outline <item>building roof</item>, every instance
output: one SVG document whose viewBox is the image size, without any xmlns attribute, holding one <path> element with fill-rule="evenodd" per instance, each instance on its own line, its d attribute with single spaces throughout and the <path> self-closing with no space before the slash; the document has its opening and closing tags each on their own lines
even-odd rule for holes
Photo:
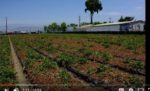
<svg viewBox="0 0 150 91">
<path fill-rule="evenodd" d="M 88 28 L 93 26 L 95 25 L 90 24 L 89 25 L 85 25 L 80 27 L 81 29 L 84 28 Z"/>
<path fill-rule="evenodd" d="M 108 23 L 95 25 L 90 24 L 88 25 L 82 26 L 80 27 L 81 29 L 95 27 L 104 26 L 117 25 L 124 24 L 135 23 L 139 22 L 146 23 L 144 21 L 140 20 L 136 21 L 130 21 L 120 22 Z"/>
<path fill-rule="evenodd" d="M 135 21 L 131 23 L 137 23 L 142 22 L 140 23 L 145 23 L 145 21 L 141 20 L 137 20 L 139 21 Z"/>
<path fill-rule="evenodd" d="M 94 25 L 95 27 L 100 26 L 104 26 L 115 25 L 126 24 L 134 22 L 132 21 L 128 21 L 124 22 L 120 22 L 108 23 L 102 24 Z"/>
</svg>

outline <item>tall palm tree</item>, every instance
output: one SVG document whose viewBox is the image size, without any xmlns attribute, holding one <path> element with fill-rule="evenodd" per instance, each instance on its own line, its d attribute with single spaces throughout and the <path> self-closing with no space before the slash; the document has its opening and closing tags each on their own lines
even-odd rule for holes
<svg viewBox="0 0 150 91">
<path fill-rule="evenodd" d="M 101 2 L 98 0 L 86 0 L 85 5 L 86 7 L 85 12 L 90 11 L 91 17 L 91 24 L 93 24 L 93 18 L 94 12 L 98 12 L 97 13 L 103 9 Z"/>
</svg>

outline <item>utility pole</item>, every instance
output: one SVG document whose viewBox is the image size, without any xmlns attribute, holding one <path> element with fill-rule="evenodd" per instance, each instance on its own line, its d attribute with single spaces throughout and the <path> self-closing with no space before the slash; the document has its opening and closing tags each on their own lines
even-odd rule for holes
<svg viewBox="0 0 150 91">
<path fill-rule="evenodd" d="M 6 19 L 6 35 L 7 33 L 7 28 L 8 30 L 7 26 L 8 28 L 7 23 L 7 16 Z"/>
<path fill-rule="evenodd" d="M 109 23 L 111 23 L 111 18 L 109 18 Z"/>
<path fill-rule="evenodd" d="M 80 24 L 81 18 L 79 15 L 79 27 L 80 29 Z"/>
</svg>

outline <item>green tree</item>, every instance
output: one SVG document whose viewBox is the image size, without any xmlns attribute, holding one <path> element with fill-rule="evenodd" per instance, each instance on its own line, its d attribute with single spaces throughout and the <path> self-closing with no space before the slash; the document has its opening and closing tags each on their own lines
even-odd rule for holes
<svg viewBox="0 0 150 91">
<path fill-rule="evenodd" d="M 47 32 L 48 32 L 48 27 L 46 26 L 44 26 L 44 31 Z"/>
<path fill-rule="evenodd" d="M 59 25 L 57 25 L 57 29 L 58 31 L 62 31 L 61 26 Z"/>
<path fill-rule="evenodd" d="M 98 12 L 97 13 L 103 9 L 101 2 L 98 0 L 86 0 L 85 5 L 86 7 L 85 12 L 90 11 L 91 17 L 91 24 L 93 24 L 93 18 L 94 12 Z"/>
<path fill-rule="evenodd" d="M 72 26 L 73 30 L 76 30 L 78 25 L 73 23 L 71 23 L 70 26 L 71 28 Z"/>
<path fill-rule="evenodd" d="M 105 20 L 103 23 L 107 23 Z"/>
<path fill-rule="evenodd" d="M 53 23 L 48 26 L 48 31 L 51 32 L 49 31 L 54 32 L 58 30 L 58 26 L 57 23 L 53 22 L 55 23 Z"/>
<path fill-rule="evenodd" d="M 50 24 L 47 29 L 47 32 L 52 32 L 52 28 L 51 24 Z"/>
<path fill-rule="evenodd" d="M 95 22 L 93 24 L 95 25 L 100 24 L 104 24 L 101 22 Z"/>
<path fill-rule="evenodd" d="M 123 16 L 122 15 L 118 21 L 119 22 L 123 22 L 124 20 Z"/>
<path fill-rule="evenodd" d="M 119 22 L 130 21 L 134 20 L 134 17 L 126 16 L 127 17 L 120 16 L 122 17 L 118 20 Z"/>
<path fill-rule="evenodd" d="M 134 20 L 134 17 L 132 17 L 128 16 L 123 19 L 126 21 L 130 21 Z"/>
<path fill-rule="evenodd" d="M 63 22 L 60 27 L 62 28 L 60 29 L 64 32 L 66 32 L 67 26 L 65 22 Z"/>
</svg>

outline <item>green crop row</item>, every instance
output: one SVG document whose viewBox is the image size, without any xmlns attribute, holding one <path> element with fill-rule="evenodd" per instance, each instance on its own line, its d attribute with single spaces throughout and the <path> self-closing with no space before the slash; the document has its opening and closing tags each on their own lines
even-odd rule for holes
<svg viewBox="0 0 150 91">
<path fill-rule="evenodd" d="M 11 84 L 16 83 L 16 79 L 15 74 L 13 68 L 13 66 L 11 58 L 11 51 L 9 43 L 9 40 L 7 36 L 0 36 L 0 83 L 2 84 L 11 83 L 13 83 Z"/>
<path fill-rule="evenodd" d="M 59 67 L 60 65 L 64 67 L 64 66 L 77 67 L 77 69 L 81 70 L 80 67 L 87 63 L 92 66 L 92 61 L 88 62 L 88 59 L 92 59 L 91 60 L 103 62 L 104 64 L 99 64 L 97 68 L 96 66 L 96 69 L 91 67 L 91 68 L 85 65 L 86 69 L 84 69 L 84 72 L 88 72 L 86 73 L 91 76 L 98 75 L 100 79 L 108 76 L 107 75 L 110 71 L 110 77 L 112 76 L 115 78 L 117 78 L 113 80 L 119 81 L 125 78 L 122 77 L 124 76 L 119 77 L 119 72 L 126 73 L 117 69 L 109 67 L 111 66 L 105 65 L 110 63 L 114 60 L 116 62 L 118 62 L 118 60 L 116 61 L 115 58 L 117 57 L 113 57 L 109 52 L 104 52 L 93 51 L 87 47 L 83 48 L 84 47 L 79 47 L 74 49 L 72 48 L 68 45 L 68 49 L 67 47 L 61 47 L 66 44 L 64 42 L 66 39 L 66 43 L 69 39 L 78 40 L 82 45 L 82 41 L 80 41 L 80 39 L 85 40 L 89 39 L 89 45 L 91 41 L 91 39 L 96 40 L 97 40 L 97 43 L 102 43 L 103 46 L 107 47 L 111 46 L 111 44 L 124 45 L 122 44 L 127 42 L 127 44 L 131 44 L 132 46 L 132 41 L 136 43 L 135 41 L 138 40 L 138 39 L 132 39 L 132 37 L 128 36 L 130 40 L 129 41 L 126 39 L 129 39 L 124 37 L 128 35 L 126 35 L 119 39 L 116 39 L 120 36 L 116 37 L 108 36 L 110 37 L 105 36 L 95 35 L 96 36 L 90 35 L 92 36 L 80 35 L 63 35 L 59 36 L 56 34 L 52 34 L 54 35 L 35 35 L 31 36 L 27 35 L 22 37 L 23 36 L 18 37 L 18 39 L 22 39 L 28 44 L 39 49 L 41 49 L 49 53 L 50 55 L 57 56 L 57 60 L 54 60 L 58 63 Z M 143 64 L 140 62 L 133 60 L 126 60 L 125 58 L 125 61 L 121 59 L 120 61 L 122 61 L 117 64 L 115 64 L 119 67 L 124 67 L 124 68 L 128 67 L 139 70 L 143 70 Z M 56 67 L 56 63 L 48 63 L 47 64 L 48 60 L 42 59 L 45 64 L 40 64 L 39 66 L 35 66 L 38 68 L 38 71 L 42 71 L 48 69 L 54 68 Z M 127 74 L 127 82 L 126 80 L 125 84 L 131 84 L 142 85 L 140 84 L 144 81 L 141 81 L 140 77 L 137 77 L 137 79 L 134 79 L 134 77 L 131 77 L 131 74 Z M 64 70 L 63 70 L 59 72 L 59 76 L 65 84 L 66 83 L 70 81 L 70 75 Z M 42 58 L 40 57 L 36 57 L 38 56 L 34 54 L 36 53 L 28 52 L 27 52 L 30 59 L 28 65 L 31 64 L 30 68 L 33 69 L 32 66 L 32 61 L 37 60 Z M 63 41 L 57 38 L 61 38 L 65 40 Z M 119 63 L 120 63 L 124 63 L 124 65 L 119 65 Z M 113 74 L 111 71 L 114 71 L 114 76 Z M 53 52 L 53 49 L 55 49 L 55 52 Z M 99 38 L 103 38 L 101 39 L 99 41 Z M 140 43 L 142 40 L 141 41 L 139 38 Z M 55 41 L 56 39 L 56 42 L 53 42 Z M 136 36 L 139 37 L 141 36 Z M 85 45 L 87 42 L 86 40 L 86 42 Z M 62 44 L 60 43 L 63 42 Z"/>
<path fill-rule="evenodd" d="M 83 48 L 82 49 L 78 49 L 78 51 L 82 53 L 87 57 L 93 56 L 92 57 L 95 59 L 93 60 L 97 59 L 102 58 L 102 60 L 104 63 L 108 63 L 109 59 L 110 61 L 113 56 L 109 53 L 107 52 L 99 52 L 90 50 Z"/>
<path fill-rule="evenodd" d="M 88 62 L 89 60 L 85 58 L 79 57 L 74 56 L 66 53 L 61 53 L 59 56 L 57 61 L 58 63 L 59 64 L 63 66 L 67 66 L 78 63 L 80 64 L 84 64 Z"/>
<path fill-rule="evenodd" d="M 130 65 L 128 66 L 138 71 L 140 71 L 144 69 L 145 67 L 144 63 L 138 60 L 135 61 L 129 58 L 126 58 L 124 61 L 124 63 L 126 63 Z"/>
<path fill-rule="evenodd" d="M 102 43 L 103 46 L 107 47 L 111 46 L 111 44 L 123 45 L 127 47 L 129 48 L 127 49 L 137 50 L 135 49 L 141 46 L 144 46 L 144 35 L 113 35 L 100 35 L 102 36 L 94 35 L 89 35 L 91 36 L 83 35 L 68 35 L 68 36 L 64 34 L 59 36 L 57 34 L 53 34 L 51 35 L 39 35 L 32 37 L 33 36 L 28 37 L 28 38 L 32 40 L 36 40 L 33 45 L 37 47 L 37 48 L 41 48 L 38 46 L 40 46 L 46 51 L 50 53 L 53 53 L 57 51 L 55 50 L 59 50 L 51 45 L 53 45 L 51 41 L 52 39 L 56 40 L 55 39 L 61 38 L 65 40 L 67 39 L 65 38 L 74 39 L 78 41 L 78 42 L 83 43 L 79 40 L 76 39 L 85 39 L 89 40 L 90 43 L 92 39 L 94 42 L 96 39 L 97 43 Z M 91 57 L 94 59 L 92 60 L 101 59 L 102 62 L 103 60 L 103 63 L 107 63 L 113 58 L 112 54 L 111 54 L 107 52 L 99 52 L 90 50 L 87 48 L 79 48 L 78 51 L 79 52 L 83 54 L 85 56 L 90 58 Z M 142 62 L 138 62 L 131 60 L 133 61 L 129 63 L 123 62 L 128 65 L 132 68 L 136 70 L 140 70 L 144 69 L 144 64 L 140 63 Z M 68 56 L 65 58 L 69 58 L 69 59 L 68 63 L 67 61 L 66 64 L 71 63 L 76 61 L 70 61 L 70 60 L 74 60 L 76 58 L 70 58 Z M 25 41 L 28 41 L 27 37 L 24 38 Z M 84 61 L 88 61 L 83 59 L 81 60 L 84 64 Z M 64 57 L 63 53 L 60 57 L 64 58 Z M 33 42 L 27 42 L 31 44 Z M 65 49 L 67 47 L 61 47 Z M 66 49 L 69 49 L 69 45 L 68 48 Z M 60 45 L 63 46 L 63 45 L 64 44 Z M 89 42 L 88 44 L 90 44 Z"/>
<path fill-rule="evenodd" d="M 20 50 L 21 51 L 25 53 L 26 53 L 26 59 L 21 61 L 25 62 L 23 63 L 25 67 L 35 73 L 36 72 L 40 72 L 44 70 L 57 68 L 57 63 L 51 60 L 50 60 L 47 58 L 43 56 L 27 46 L 23 41 L 18 39 L 18 37 L 13 37 L 12 39 L 16 49 L 16 52 L 20 53 L 18 51 Z M 32 67 L 36 64 L 37 62 L 37 66 L 36 67 Z"/>
<path fill-rule="evenodd" d="M 20 51 L 24 51 L 22 52 L 26 53 L 26 59 L 21 61 L 25 62 L 23 63 L 25 67 L 27 70 L 33 72 L 30 74 L 36 75 L 40 73 L 51 71 L 53 69 L 59 70 L 59 72 L 54 74 L 58 74 L 58 78 L 57 76 L 56 79 L 61 78 L 59 79 L 63 82 L 61 83 L 66 83 L 70 81 L 71 80 L 71 76 L 70 75 L 67 71 L 59 69 L 58 64 L 57 66 L 57 61 L 56 61 L 52 59 L 51 60 L 35 51 L 31 48 L 26 45 L 23 41 L 24 40 L 19 39 L 19 37 L 13 37 L 12 39 L 16 50 L 17 52 Z M 69 63 L 68 60 L 69 59 L 65 55 L 61 55 L 60 59 L 61 58 L 60 62 L 61 61 L 64 61 Z M 24 49 L 26 50 L 23 50 Z"/>
</svg>

